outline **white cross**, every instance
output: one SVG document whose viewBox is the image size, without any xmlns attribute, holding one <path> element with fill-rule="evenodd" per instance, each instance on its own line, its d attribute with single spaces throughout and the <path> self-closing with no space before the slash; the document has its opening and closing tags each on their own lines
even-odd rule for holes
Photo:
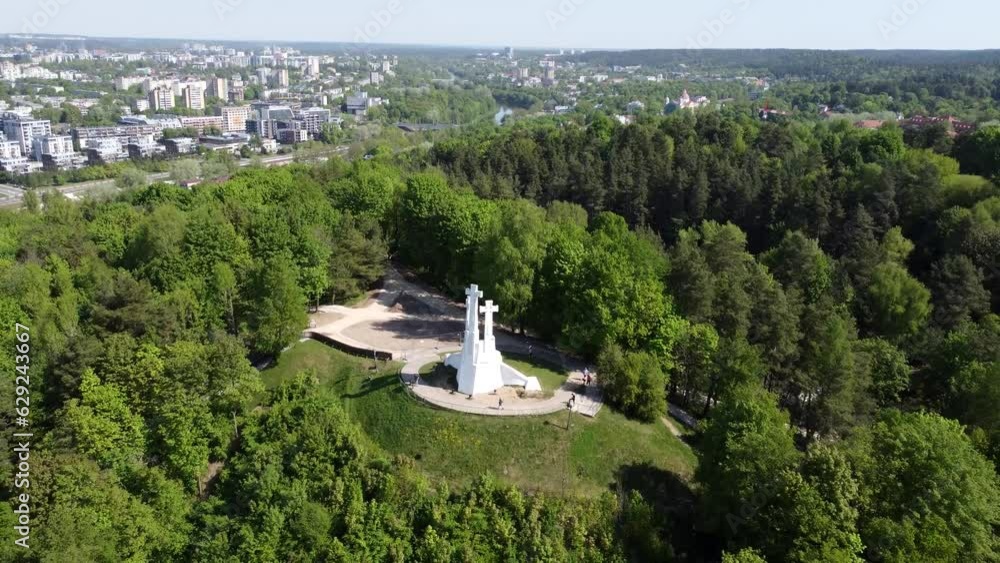
<svg viewBox="0 0 1000 563">
<path fill-rule="evenodd" d="M 491 338 L 493 334 L 493 314 L 499 312 L 499 307 L 494 305 L 493 301 L 489 300 L 485 302 L 485 306 L 481 308 L 481 312 L 485 314 L 485 327 L 484 334 L 487 339 Z"/>
</svg>

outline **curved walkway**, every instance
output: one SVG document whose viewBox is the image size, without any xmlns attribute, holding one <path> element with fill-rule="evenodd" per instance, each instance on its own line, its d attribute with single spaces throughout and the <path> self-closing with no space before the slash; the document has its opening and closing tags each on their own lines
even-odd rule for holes
<svg viewBox="0 0 1000 563">
<path fill-rule="evenodd" d="M 595 417 L 603 406 L 601 389 L 595 385 L 588 387 L 584 385 L 583 364 L 540 343 L 505 332 L 497 331 L 497 344 L 501 351 L 539 357 L 562 367 L 569 375 L 567 381 L 548 399 L 519 398 L 513 389 L 504 389 L 495 394 L 471 397 L 428 385 L 419 376 L 420 369 L 431 363 L 440 362 L 443 354 L 460 350 L 460 332 L 454 329 L 455 322 L 461 323 L 464 316 L 463 308 L 428 290 L 405 280 L 395 269 L 387 270 L 383 289 L 364 307 L 325 306 L 313 317 L 314 325 L 302 335 L 336 347 L 351 353 L 401 361 L 405 364 L 400 375 L 402 381 L 418 399 L 442 408 L 486 416 L 536 416 L 565 411 L 572 396 L 576 396 L 574 411 L 589 417 Z M 424 307 L 419 313 L 407 313 L 404 298 L 410 302 L 415 301 Z M 499 397 L 504 398 L 504 409 L 499 409 Z"/>
<path fill-rule="evenodd" d="M 402 382 L 407 385 L 412 394 L 423 401 L 442 408 L 472 414 L 487 416 L 539 416 L 565 411 L 571 399 L 575 394 L 574 412 L 590 417 L 595 417 L 603 406 L 601 391 L 597 386 L 585 386 L 582 372 L 572 372 L 564 385 L 554 392 L 552 397 L 544 399 L 521 399 L 516 397 L 516 392 L 508 389 L 498 395 L 494 394 L 471 396 L 461 394 L 439 387 L 427 385 L 420 376 L 420 371 L 424 366 L 441 361 L 440 355 L 429 353 L 415 357 L 404 366 L 400 374 Z M 504 397 L 504 406 L 502 411 L 499 407 L 499 397 Z"/>
</svg>

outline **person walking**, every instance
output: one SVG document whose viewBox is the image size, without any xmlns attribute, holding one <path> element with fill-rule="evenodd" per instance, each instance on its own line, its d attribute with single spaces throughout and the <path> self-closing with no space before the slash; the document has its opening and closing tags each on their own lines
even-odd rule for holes
<svg viewBox="0 0 1000 563">
<path fill-rule="evenodd" d="M 498 409 L 499 411 L 503 411 L 504 409 L 503 405 L 504 405 L 503 399 L 501 396 L 498 401 Z"/>
</svg>

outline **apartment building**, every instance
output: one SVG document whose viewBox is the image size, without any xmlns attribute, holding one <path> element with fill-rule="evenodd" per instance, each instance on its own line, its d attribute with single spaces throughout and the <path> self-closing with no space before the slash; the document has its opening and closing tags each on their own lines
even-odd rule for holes
<svg viewBox="0 0 1000 563">
<path fill-rule="evenodd" d="M 253 109 L 249 106 L 228 106 L 220 108 L 220 112 L 222 121 L 222 131 L 225 133 L 242 133 L 246 131 L 246 122 L 253 116 Z"/>
</svg>

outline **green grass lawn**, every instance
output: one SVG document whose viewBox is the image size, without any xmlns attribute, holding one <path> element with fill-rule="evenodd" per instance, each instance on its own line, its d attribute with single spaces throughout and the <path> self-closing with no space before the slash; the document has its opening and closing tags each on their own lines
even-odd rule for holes
<svg viewBox="0 0 1000 563">
<path fill-rule="evenodd" d="M 531 377 L 537 377 L 541 386 L 544 391 L 552 392 L 560 388 L 565 382 L 567 378 L 565 371 L 560 368 L 553 366 L 549 366 L 536 359 L 531 359 L 525 356 L 510 354 L 504 354 L 504 362 L 525 375 Z"/>
<path fill-rule="evenodd" d="M 606 407 L 595 420 L 572 414 L 570 430 L 566 430 L 568 414 L 560 413 L 543 417 L 504 418 L 476 416 L 435 409 L 412 398 L 399 382 L 396 373 L 398 365 L 369 382 L 367 371 L 372 362 L 349 356 L 315 342 L 304 342 L 284 353 L 275 367 L 263 373 L 266 385 L 274 386 L 304 370 L 311 369 L 340 394 L 350 415 L 362 426 L 370 438 L 388 452 L 412 457 L 423 470 L 459 486 L 469 483 L 484 473 L 491 473 L 525 489 L 591 495 L 607 490 L 618 478 L 650 471 L 667 473 L 684 482 L 690 479 L 696 460 L 691 450 L 672 435 L 662 423 L 645 425 L 632 421 Z"/>
</svg>

